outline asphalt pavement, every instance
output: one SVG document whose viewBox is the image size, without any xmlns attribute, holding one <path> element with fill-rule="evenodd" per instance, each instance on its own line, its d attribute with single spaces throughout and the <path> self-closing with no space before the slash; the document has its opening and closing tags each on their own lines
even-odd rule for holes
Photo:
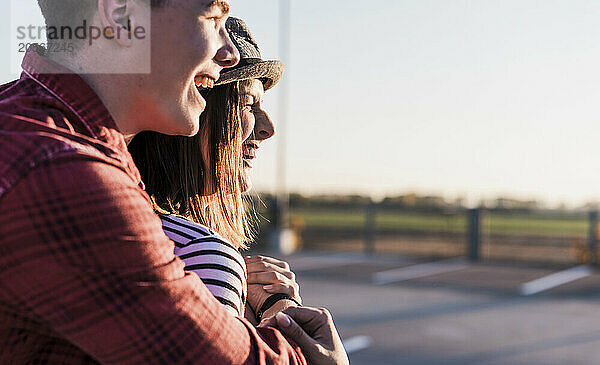
<svg viewBox="0 0 600 365">
<path fill-rule="evenodd" d="M 354 365 L 399 364 L 512 364 L 544 365 L 555 364 L 600 364 L 600 273 L 589 267 L 547 268 L 523 264 L 497 263 L 472 263 L 459 259 L 427 261 L 393 255 L 371 256 L 357 254 L 310 252 L 280 258 L 288 261 L 297 275 L 305 305 L 328 307 L 332 313 Z"/>
</svg>

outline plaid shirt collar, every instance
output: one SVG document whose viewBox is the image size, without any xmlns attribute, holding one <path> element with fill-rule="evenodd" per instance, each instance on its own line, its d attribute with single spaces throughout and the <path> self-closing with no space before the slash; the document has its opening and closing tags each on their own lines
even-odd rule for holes
<svg viewBox="0 0 600 365">
<path fill-rule="evenodd" d="M 106 132 L 106 128 L 111 129 L 118 132 L 119 130 L 111 115 L 101 100 L 96 93 L 86 82 L 82 77 L 65 67 L 31 50 L 26 53 L 22 63 L 22 68 L 25 74 L 35 81 L 41 86 L 65 104 L 83 123 L 92 137 L 104 139 Z"/>
<path fill-rule="evenodd" d="M 22 63 L 24 77 L 30 78 L 51 95 L 56 98 L 81 121 L 80 126 L 86 130 L 78 129 L 78 133 L 86 134 L 93 139 L 106 143 L 112 150 L 111 156 L 121 161 L 126 167 L 128 172 L 144 191 L 145 188 L 138 170 L 128 150 L 124 137 L 119 130 L 114 120 L 100 98 L 81 76 L 63 66 L 32 50 L 27 52 Z"/>
</svg>

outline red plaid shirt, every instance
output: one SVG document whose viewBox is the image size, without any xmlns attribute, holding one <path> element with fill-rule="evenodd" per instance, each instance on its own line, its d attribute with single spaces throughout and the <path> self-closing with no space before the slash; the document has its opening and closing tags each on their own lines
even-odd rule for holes
<svg viewBox="0 0 600 365">
<path fill-rule="evenodd" d="M 184 272 L 182 261 L 175 257 L 173 243 L 164 235 L 159 218 L 154 213 L 122 136 L 102 102 L 81 77 L 34 53 L 28 53 L 23 63 L 24 72 L 19 80 L 0 87 L 0 364 L 48 363 L 53 364 L 109 363 L 114 364 L 144 363 L 269 364 L 306 363 L 300 351 L 275 329 L 256 329 L 247 322 L 230 315 L 210 293 L 196 275 Z"/>
</svg>

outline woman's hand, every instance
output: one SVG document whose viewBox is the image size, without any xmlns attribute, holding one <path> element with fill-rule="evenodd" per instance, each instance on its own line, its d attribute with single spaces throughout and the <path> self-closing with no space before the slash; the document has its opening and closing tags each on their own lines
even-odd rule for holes
<svg viewBox="0 0 600 365">
<path fill-rule="evenodd" d="M 247 281 L 248 285 L 248 302 L 255 312 L 259 310 L 261 306 L 270 295 L 278 293 L 284 293 L 289 295 L 300 303 L 302 303 L 299 291 L 299 287 L 295 280 L 295 274 L 291 271 L 288 263 L 274 258 L 262 256 L 250 256 L 245 258 L 247 267 L 248 277 Z"/>
</svg>

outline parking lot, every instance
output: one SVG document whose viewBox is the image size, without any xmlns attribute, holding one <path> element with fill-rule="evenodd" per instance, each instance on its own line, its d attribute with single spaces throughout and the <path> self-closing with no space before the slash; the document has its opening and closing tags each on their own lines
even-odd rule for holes
<svg viewBox="0 0 600 365">
<path fill-rule="evenodd" d="M 394 255 L 370 256 L 361 254 L 312 252 L 283 257 L 297 274 L 305 304 L 330 308 L 354 365 L 373 364 L 591 364 L 600 363 L 600 283 L 600 274 L 586 266 L 554 268 L 528 266 L 523 264 L 489 263 L 475 264 L 459 259 L 425 261 Z"/>
</svg>

